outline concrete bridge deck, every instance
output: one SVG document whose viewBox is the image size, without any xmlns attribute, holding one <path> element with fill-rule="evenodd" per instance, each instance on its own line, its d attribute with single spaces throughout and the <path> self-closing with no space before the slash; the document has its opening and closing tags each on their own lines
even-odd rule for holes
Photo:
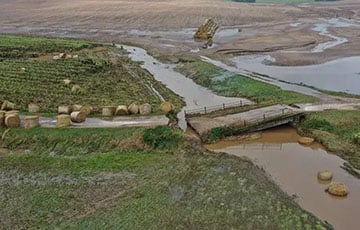
<svg viewBox="0 0 360 230">
<path fill-rule="evenodd" d="M 290 122 L 295 117 L 302 113 L 304 111 L 285 105 L 276 104 L 276 105 L 270 106 L 251 110 L 239 113 L 221 116 L 211 118 L 204 116 L 189 117 L 187 120 L 188 124 L 201 136 L 205 135 L 211 132 L 213 128 L 233 127 L 244 128 L 248 127 L 249 129 L 259 124 L 263 124 L 264 129 L 267 128 L 266 124 L 272 122 L 277 119 L 279 121 L 270 125 L 272 127 Z"/>
</svg>

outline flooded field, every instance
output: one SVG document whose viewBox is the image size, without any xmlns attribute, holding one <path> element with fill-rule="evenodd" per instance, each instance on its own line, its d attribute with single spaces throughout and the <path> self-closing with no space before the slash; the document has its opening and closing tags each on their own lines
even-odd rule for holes
<svg viewBox="0 0 360 230">
<path fill-rule="evenodd" d="M 280 80 L 298 84 L 302 83 L 307 85 L 316 87 L 320 89 L 343 92 L 360 95 L 360 56 L 344 58 L 317 65 L 303 66 L 293 66 L 289 67 L 279 66 L 273 66 L 264 64 L 264 61 L 268 59 L 268 56 L 252 55 L 254 56 L 240 56 L 233 59 L 237 68 L 264 74 Z"/>
<path fill-rule="evenodd" d="M 239 138 L 234 138 L 230 140 L 221 141 L 215 144 L 206 146 L 207 148 L 220 152 L 225 152 L 236 156 L 249 158 L 256 164 L 264 169 L 279 186 L 290 195 L 294 196 L 297 202 L 305 209 L 316 215 L 321 219 L 329 222 L 337 229 L 358 229 L 360 222 L 356 215 L 360 212 L 360 198 L 358 195 L 360 192 L 360 181 L 341 168 L 344 162 L 342 159 L 335 155 L 326 152 L 322 146 L 316 143 L 309 146 L 300 145 L 297 141 L 299 137 L 295 130 L 289 127 L 283 127 L 265 132 L 260 136 L 256 136 L 247 140 Z M 348 196 L 344 198 L 339 198 L 329 195 L 325 191 L 328 185 L 318 181 L 316 173 L 321 170 L 331 170 L 334 174 L 333 181 L 345 183 L 349 186 L 350 192 Z"/>
</svg>

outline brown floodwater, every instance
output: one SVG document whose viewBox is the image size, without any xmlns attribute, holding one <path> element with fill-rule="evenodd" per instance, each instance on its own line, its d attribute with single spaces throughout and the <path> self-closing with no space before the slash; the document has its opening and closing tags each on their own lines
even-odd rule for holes
<svg viewBox="0 0 360 230">
<path fill-rule="evenodd" d="M 354 177 L 341 168 L 345 161 L 333 154 L 328 153 L 320 144 L 316 143 L 306 146 L 298 144 L 298 138 L 300 137 L 292 127 L 282 127 L 275 129 L 266 131 L 261 134 L 250 135 L 246 137 L 236 137 L 206 146 L 209 149 L 219 152 L 225 152 L 236 156 L 249 158 L 257 165 L 263 168 L 282 189 L 290 195 L 295 195 L 297 201 L 301 207 L 317 216 L 319 218 L 330 223 L 337 229 L 354 230 L 360 228 L 360 218 L 357 217 L 360 212 L 360 180 Z M 341 198 L 329 195 L 325 191 L 327 184 L 317 180 L 317 173 L 321 170 L 331 170 L 334 174 L 333 181 L 345 183 L 349 187 L 350 191 L 347 197 Z"/>
</svg>

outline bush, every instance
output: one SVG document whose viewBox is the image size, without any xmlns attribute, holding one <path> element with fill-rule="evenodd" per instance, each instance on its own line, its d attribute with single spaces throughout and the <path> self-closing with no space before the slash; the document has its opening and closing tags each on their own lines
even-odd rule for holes
<svg viewBox="0 0 360 230">
<path fill-rule="evenodd" d="M 354 143 L 360 145 L 360 132 L 357 133 L 353 135 L 353 139 Z"/>
<path fill-rule="evenodd" d="M 218 140 L 224 137 L 224 131 L 222 127 L 217 127 L 212 129 L 211 128 L 211 132 L 209 137 L 208 140 L 211 143 L 216 142 Z"/>
<path fill-rule="evenodd" d="M 171 129 L 170 127 L 166 126 L 160 126 L 162 127 L 157 127 L 152 129 L 148 129 L 144 131 L 143 138 L 144 143 L 155 149 L 167 149 L 175 147 L 177 147 L 181 139 L 182 135 L 181 131 Z"/>
<path fill-rule="evenodd" d="M 334 125 L 329 122 L 330 121 L 325 120 L 309 119 L 311 120 L 306 120 L 303 125 L 304 128 L 309 129 L 315 129 L 324 131 L 328 131 L 329 132 L 334 130 L 335 129 Z"/>
</svg>

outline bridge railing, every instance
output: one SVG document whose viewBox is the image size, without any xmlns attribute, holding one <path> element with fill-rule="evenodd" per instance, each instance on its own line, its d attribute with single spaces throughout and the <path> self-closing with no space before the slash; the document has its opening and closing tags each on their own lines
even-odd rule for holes
<svg viewBox="0 0 360 230">
<path fill-rule="evenodd" d="M 243 122 L 243 126 L 250 126 L 254 124 L 255 123 L 263 122 L 268 120 L 272 120 L 277 118 L 286 117 L 286 116 L 294 114 L 294 110 L 290 108 L 284 108 L 277 110 L 267 111 L 263 113 L 258 115 L 251 118 L 248 118 L 242 121 Z"/>
<path fill-rule="evenodd" d="M 184 111 L 186 116 L 190 116 L 207 114 L 213 112 L 217 111 L 222 110 L 233 108 L 242 107 L 248 104 L 244 103 L 241 99 L 237 102 L 229 103 L 225 103 L 213 106 L 205 106 L 201 108 L 199 108 L 187 110 Z"/>
</svg>

